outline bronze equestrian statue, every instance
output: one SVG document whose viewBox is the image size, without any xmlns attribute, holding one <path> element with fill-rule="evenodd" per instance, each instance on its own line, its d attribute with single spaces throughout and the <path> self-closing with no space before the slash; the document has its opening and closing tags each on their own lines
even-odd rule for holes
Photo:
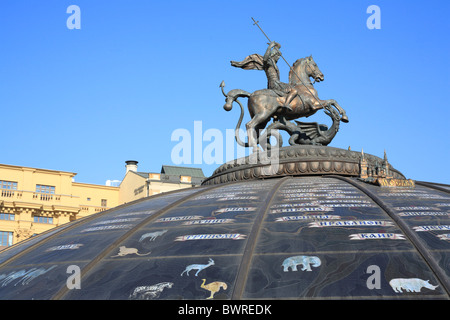
<svg viewBox="0 0 450 320">
<path fill-rule="evenodd" d="M 311 56 L 297 60 L 290 69 L 289 76 L 289 83 L 280 82 L 280 74 L 277 63 L 282 53 L 278 50 L 282 47 L 276 42 L 271 42 L 264 56 L 253 54 L 246 57 L 242 62 L 231 61 L 232 66 L 248 70 L 264 70 L 268 80 L 268 88 L 256 91 L 252 93 L 239 89 L 234 89 L 227 93 L 223 90 L 224 82 L 221 83 L 222 91 L 226 98 L 224 109 L 229 112 L 232 108 L 233 101 L 241 105 L 241 115 L 235 130 L 239 129 L 243 116 L 243 107 L 237 99 L 241 97 L 248 98 L 248 110 L 252 119 L 246 124 L 248 143 L 243 143 L 236 133 L 236 140 L 240 145 L 253 148 L 254 153 L 258 150 L 257 145 L 262 142 L 260 138 L 261 132 L 273 117 L 274 122 L 268 129 L 279 129 L 287 131 L 292 136 L 289 140 L 290 144 L 322 144 L 311 139 L 305 139 L 301 126 L 293 124 L 290 120 L 311 116 L 321 109 L 326 109 L 331 118 L 335 111 L 332 107 L 336 108 L 340 115 L 340 121 L 349 122 L 345 111 L 334 99 L 320 100 L 311 80 L 312 77 L 316 82 L 324 81 L 324 76 Z M 270 133 L 263 135 L 266 140 Z M 331 141 L 332 137 L 324 140 Z"/>
</svg>

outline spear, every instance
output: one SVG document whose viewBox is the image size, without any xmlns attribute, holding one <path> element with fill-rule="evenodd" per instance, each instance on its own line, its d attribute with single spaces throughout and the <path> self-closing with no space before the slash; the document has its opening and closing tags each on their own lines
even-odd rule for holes
<svg viewBox="0 0 450 320">
<path fill-rule="evenodd" d="M 320 101 L 309 89 L 298 75 L 292 68 L 288 62 L 283 56 L 280 51 L 279 53 L 281 57 L 289 67 L 290 69 L 296 76 L 305 87 L 312 96 L 317 100 L 324 110 L 328 110 L 327 109 L 325 106 L 324 107 Z M 252 16 L 251 20 L 252 19 L 254 23 L 254 25 L 256 25 L 267 39 L 269 42 L 273 42 L 270 39 L 260 26 L 259 23 L 259 21 L 256 21 Z"/>
</svg>

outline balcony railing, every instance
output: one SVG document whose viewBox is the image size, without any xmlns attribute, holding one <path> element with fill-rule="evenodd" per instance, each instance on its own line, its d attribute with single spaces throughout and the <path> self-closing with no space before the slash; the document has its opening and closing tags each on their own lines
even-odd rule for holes
<svg viewBox="0 0 450 320">
<path fill-rule="evenodd" d="M 33 199 L 41 201 L 60 201 L 61 199 L 61 195 L 45 193 L 34 192 L 33 195 Z"/>
<path fill-rule="evenodd" d="M 22 192 L 17 190 L 7 189 L 0 189 L 0 197 L 2 198 L 6 198 L 10 199 L 13 198 L 20 199 L 22 196 Z"/>
<path fill-rule="evenodd" d="M 80 205 L 80 213 L 84 214 L 88 214 L 97 213 L 110 209 L 110 207 L 100 206 L 84 205 Z"/>
<path fill-rule="evenodd" d="M 37 203 L 50 206 L 53 205 L 58 205 L 79 208 L 81 214 L 86 215 L 97 213 L 110 209 L 110 207 L 104 206 L 97 206 L 82 204 L 80 204 L 80 197 L 78 196 L 58 194 L 42 193 L 33 191 L 19 190 L 4 189 L 0 189 L 0 202 L 3 200 L 8 202 L 19 201 L 29 203 Z"/>
<path fill-rule="evenodd" d="M 32 191 L 20 190 L 4 189 L 0 189 L 0 200 L 12 201 L 16 201 L 18 200 L 26 202 L 40 202 L 52 204 L 57 204 L 61 203 L 63 197 L 66 201 L 69 199 L 76 198 L 80 198 L 77 196 L 57 194 L 43 193 Z"/>
</svg>

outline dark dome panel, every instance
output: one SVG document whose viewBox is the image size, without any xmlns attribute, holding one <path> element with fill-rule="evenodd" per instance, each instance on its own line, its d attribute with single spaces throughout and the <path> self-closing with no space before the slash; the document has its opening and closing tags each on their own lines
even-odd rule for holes
<svg viewBox="0 0 450 320">
<path fill-rule="evenodd" d="M 288 180 L 281 186 L 271 204 L 261 230 L 261 234 L 253 256 L 253 261 L 243 298 L 276 297 L 285 299 L 308 298 L 350 298 L 363 299 L 379 297 L 390 298 L 398 298 L 399 294 L 395 292 L 389 282 L 397 278 L 406 279 L 418 278 L 428 280 L 435 285 L 439 283 L 435 276 L 396 223 L 370 197 L 354 186 L 339 180 L 318 178 L 297 178 Z M 366 283 L 370 274 L 367 270 L 374 266 L 383 272 L 382 282 L 379 290 L 370 289 Z M 425 296 L 439 299 L 447 296 L 444 290 L 435 288 L 431 290 L 422 290 Z"/>
<path fill-rule="evenodd" d="M 405 233 L 431 265 L 442 280 L 448 289 L 450 285 L 450 257 L 449 253 L 450 241 L 450 192 L 442 191 L 442 185 L 435 189 L 427 187 L 418 184 L 414 189 L 408 188 L 382 189 L 372 186 L 367 186 L 368 189 L 376 195 L 380 199 L 396 222 L 401 226 Z"/>
<path fill-rule="evenodd" d="M 139 299 L 153 297 L 153 293 L 136 292 L 141 287 L 161 287 L 153 298 L 168 299 L 205 299 L 211 296 L 215 298 L 230 299 L 246 245 L 254 223 L 269 192 L 277 181 L 271 180 L 225 185 L 197 194 L 161 214 L 127 239 L 101 261 L 97 263 L 91 277 L 86 278 L 86 283 L 92 283 L 93 290 L 84 290 L 69 292 L 67 299 L 95 299 L 100 296 L 106 299 Z M 150 254 L 146 257 L 133 254 L 120 257 L 120 246 L 136 249 L 141 254 Z M 95 280 L 99 273 L 103 281 L 101 293 Z M 115 270 L 130 270 L 119 277 L 114 275 Z M 127 290 L 111 290 L 126 283 Z M 214 285 L 218 285 L 218 291 L 209 291 Z M 127 267 L 132 260 L 132 266 Z"/>
<path fill-rule="evenodd" d="M 417 263 L 419 258 L 414 252 L 393 253 L 380 251 L 374 252 L 347 252 L 343 251 L 334 253 L 328 252 L 313 252 L 304 254 L 284 255 L 257 255 L 249 275 L 247 284 L 243 298 L 248 299 L 268 298 L 289 299 L 371 299 L 417 299 L 420 295 L 420 299 L 446 299 L 447 295 L 442 289 L 430 290 L 422 289 L 420 293 L 395 293 L 389 283 L 394 278 L 417 278 L 417 274 L 434 284 L 438 283 L 433 274 L 424 262 Z M 380 280 L 380 289 L 370 289 L 367 284 L 368 279 L 372 272 L 368 273 L 369 266 L 378 266 L 382 272 Z M 405 264 L 410 264 L 406 273 Z M 301 262 L 309 264 L 306 268 Z"/>
</svg>

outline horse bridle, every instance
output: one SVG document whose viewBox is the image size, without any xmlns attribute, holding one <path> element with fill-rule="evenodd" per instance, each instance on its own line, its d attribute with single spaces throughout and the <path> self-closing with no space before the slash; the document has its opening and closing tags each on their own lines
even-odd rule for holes
<svg viewBox="0 0 450 320">
<path fill-rule="evenodd" d="M 307 66 L 310 70 L 313 74 L 313 71 L 309 64 L 311 61 L 312 60 L 308 60 L 307 62 Z M 312 84 L 315 84 L 316 82 L 315 78 L 313 78 L 313 80 Z"/>
</svg>

